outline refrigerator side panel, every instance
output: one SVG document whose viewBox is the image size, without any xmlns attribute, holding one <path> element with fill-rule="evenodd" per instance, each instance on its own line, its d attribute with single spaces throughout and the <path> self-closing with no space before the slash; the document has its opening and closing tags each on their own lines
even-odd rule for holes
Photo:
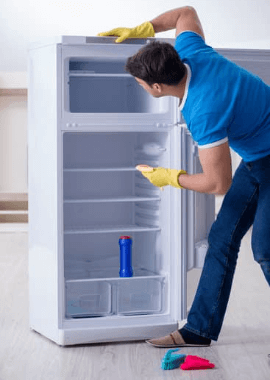
<svg viewBox="0 0 270 380">
<path fill-rule="evenodd" d="M 55 44 L 45 48 L 30 50 L 28 65 L 29 78 L 29 120 L 28 124 L 29 168 L 28 190 L 29 194 L 29 283 L 30 327 L 40 333 L 57 342 L 58 338 L 59 318 L 59 305 L 61 301 L 58 294 L 59 286 L 59 277 L 58 252 L 59 238 L 58 234 L 59 228 L 59 190 L 60 178 L 58 177 L 59 133 L 57 129 L 57 84 L 59 77 L 56 62 L 59 49 Z"/>
</svg>

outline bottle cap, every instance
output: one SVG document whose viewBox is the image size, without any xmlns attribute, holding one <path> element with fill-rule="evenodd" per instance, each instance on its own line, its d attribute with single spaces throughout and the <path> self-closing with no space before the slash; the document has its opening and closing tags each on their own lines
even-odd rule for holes
<svg viewBox="0 0 270 380">
<path fill-rule="evenodd" d="M 131 239 L 131 237 L 129 236 L 121 236 L 120 239 Z"/>
</svg>

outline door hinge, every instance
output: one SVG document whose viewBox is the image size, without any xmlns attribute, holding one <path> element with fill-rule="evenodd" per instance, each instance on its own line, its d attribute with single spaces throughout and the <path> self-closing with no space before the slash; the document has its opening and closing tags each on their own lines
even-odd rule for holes
<svg viewBox="0 0 270 380">
<path fill-rule="evenodd" d="M 164 123 L 158 122 L 154 125 L 158 128 L 169 128 L 178 127 L 182 128 L 180 127 L 185 127 L 187 125 L 182 122 L 170 123 Z"/>
<path fill-rule="evenodd" d="M 192 152 L 194 156 L 198 156 L 198 145 L 195 143 L 193 143 Z"/>
<path fill-rule="evenodd" d="M 208 243 L 207 239 L 205 239 L 195 244 L 195 267 L 198 268 L 202 268 L 204 263 L 205 258 L 208 248 Z"/>
<path fill-rule="evenodd" d="M 187 129 L 187 128 L 186 124 L 182 121 L 178 121 L 174 124 L 172 125 L 178 127 L 180 128 L 184 128 Z"/>
</svg>

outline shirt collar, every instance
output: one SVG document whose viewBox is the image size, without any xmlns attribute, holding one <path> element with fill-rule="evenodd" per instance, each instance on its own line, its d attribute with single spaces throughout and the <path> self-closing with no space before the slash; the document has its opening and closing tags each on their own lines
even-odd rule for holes
<svg viewBox="0 0 270 380">
<path fill-rule="evenodd" d="M 187 97 L 188 93 L 189 86 L 191 78 L 191 70 L 189 66 L 185 62 L 184 64 L 187 69 L 187 77 L 185 87 L 184 95 L 182 99 L 183 100 L 180 100 L 179 104 L 178 108 L 179 106 L 180 111 L 182 111 L 186 102 Z"/>
</svg>

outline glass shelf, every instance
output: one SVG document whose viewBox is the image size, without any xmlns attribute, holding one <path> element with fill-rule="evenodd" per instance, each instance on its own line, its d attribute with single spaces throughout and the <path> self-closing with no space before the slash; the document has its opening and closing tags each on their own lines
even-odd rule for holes
<svg viewBox="0 0 270 380">
<path fill-rule="evenodd" d="M 125 171 L 139 171 L 134 167 L 116 167 L 112 168 L 106 167 L 108 168 L 64 168 L 64 172 L 106 172 Z"/>
<path fill-rule="evenodd" d="M 159 274 L 151 271 L 144 268 L 133 268 L 133 277 L 127 277 L 123 278 L 119 277 L 119 267 L 113 267 L 104 269 L 100 269 L 92 270 L 87 268 L 87 262 L 82 262 L 80 263 L 76 262 L 76 270 L 72 269 L 75 267 L 73 264 L 71 269 L 66 271 L 65 274 L 66 281 L 75 283 L 78 282 L 96 280 L 101 279 L 99 280 L 110 279 L 133 279 L 138 277 L 147 278 L 149 277 L 154 278 L 158 278 L 163 277 Z"/>
<path fill-rule="evenodd" d="M 116 202 L 140 202 L 159 201 L 162 199 L 158 196 L 154 197 L 140 197 L 132 196 L 130 197 L 108 198 L 104 198 L 86 199 L 68 199 L 64 200 L 64 203 L 97 203 Z"/>
<path fill-rule="evenodd" d="M 131 226 L 113 226 L 104 228 L 100 227 L 93 228 L 89 229 L 75 229 L 65 230 L 64 233 L 65 235 L 76 234 L 90 234 L 95 233 L 93 234 L 100 233 L 115 233 L 134 232 L 161 231 L 160 227 L 142 227 L 134 225 L 129 225 Z"/>
<path fill-rule="evenodd" d="M 124 78 L 126 77 L 131 78 L 133 77 L 129 74 L 121 73 L 112 73 L 114 74 L 106 73 L 100 73 L 90 72 L 84 71 L 86 72 L 80 71 L 82 72 L 74 71 L 70 71 L 69 73 L 69 77 L 113 77 Z"/>
</svg>

